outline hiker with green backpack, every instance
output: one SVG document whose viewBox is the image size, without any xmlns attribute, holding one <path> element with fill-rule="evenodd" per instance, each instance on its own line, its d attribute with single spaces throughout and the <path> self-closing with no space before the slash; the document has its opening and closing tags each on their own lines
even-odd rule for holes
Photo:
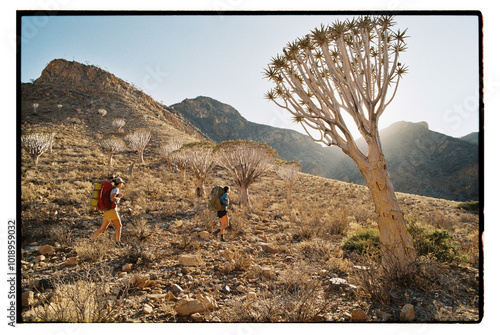
<svg viewBox="0 0 500 335">
<path fill-rule="evenodd" d="M 219 186 L 215 186 L 212 190 L 209 196 L 208 206 L 209 210 L 216 211 L 221 223 L 221 227 L 212 233 L 216 237 L 220 232 L 220 238 L 222 242 L 225 242 L 224 235 L 224 230 L 229 227 L 229 221 L 227 209 L 229 205 L 229 192 L 230 190 L 228 186 L 223 187 Z"/>
<path fill-rule="evenodd" d="M 124 185 L 124 180 L 118 177 L 110 181 L 106 181 L 100 184 L 99 187 L 100 191 L 97 197 L 98 201 L 97 207 L 103 211 L 104 218 L 101 226 L 93 236 L 91 240 L 95 241 L 100 234 L 108 227 L 111 222 L 115 225 L 115 237 L 117 245 L 121 247 L 121 234 L 122 224 L 117 209 L 117 205 L 123 195 L 120 190 Z"/>
</svg>

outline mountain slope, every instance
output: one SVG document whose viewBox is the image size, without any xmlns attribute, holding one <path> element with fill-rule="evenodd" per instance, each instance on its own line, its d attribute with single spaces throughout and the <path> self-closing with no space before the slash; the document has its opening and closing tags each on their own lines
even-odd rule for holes
<svg viewBox="0 0 500 335">
<path fill-rule="evenodd" d="M 411 123 L 402 121 L 380 131 L 381 140 L 389 171 L 396 191 L 461 201 L 479 198 L 478 173 L 478 146 L 472 143 L 430 131 L 426 123 Z M 292 130 L 281 129 L 249 122 L 236 110 L 228 105 L 207 97 L 198 97 L 194 99 L 186 99 L 180 103 L 171 106 L 215 142 L 239 139 L 248 139 L 266 143 L 275 149 L 282 158 L 288 160 L 295 160 L 301 163 L 305 172 L 343 181 L 365 184 L 364 179 L 352 160 L 337 148 L 325 148 L 314 142 L 307 136 Z M 364 148 L 361 140 L 359 146 Z"/>
<path fill-rule="evenodd" d="M 113 135 L 123 138 L 127 133 L 139 128 L 148 128 L 152 134 L 151 141 L 146 148 L 145 155 L 158 155 L 158 149 L 164 141 L 171 137 L 180 137 L 188 141 L 206 138 L 198 129 L 168 107 L 162 105 L 132 85 L 97 67 L 69 61 L 62 59 L 57 59 L 50 62 L 39 78 L 32 83 L 21 84 L 21 122 L 31 128 L 38 127 L 44 127 L 49 128 L 54 125 L 73 124 L 83 126 L 88 137 L 98 146 L 98 140 L 104 136 Z M 122 131 L 116 131 L 112 125 L 113 120 L 119 118 L 127 121 Z M 107 113 L 103 118 L 98 114 L 98 109 L 105 109 Z M 35 113 L 32 106 L 35 102 L 39 105 Z"/>
<path fill-rule="evenodd" d="M 329 168 L 334 165 L 336 159 L 343 154 L 336 148 L 325 148 L 314 142 L 307 136 L 292 130 L 277 128 L 247 121 L 236 109 L 211 98 L 201 96 L 194 99 L 186 99 L 179 103 L 170 106 L 202 131 L 208 137 L 218 143 L 228 140 L 235 140 L 239 139 L 259 141 L 267 144 L 275 149 L 282 159 L 297 161 L 302 164 L 304 172 L 310 173 L 321 176 L 327 176 Z"/>
</svg>

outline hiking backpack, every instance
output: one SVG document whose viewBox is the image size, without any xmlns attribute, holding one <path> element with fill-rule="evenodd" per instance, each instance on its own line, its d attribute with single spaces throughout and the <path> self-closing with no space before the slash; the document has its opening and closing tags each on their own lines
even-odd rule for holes
<svg viewBox="0 0 500 335">
<path fill-rule="evenodd" d="M 213 187 L 208 197 L 208 209 L 215 212 L 219 211 L 223 209 L 223 206 L 220 200 L 220 198 L 224 193 L 224 188 L 218 185 Z"/>
<path fill-rule="evenodd" d="M 108 181 L 105 181 L 101 183 L 94 183 L 93 195 L 91 200 L 90 205 L 97 208 L 101 210 L 107 210 L 111 209 L 116 208 L 116 204 L 112 202 L 110 198 L 113 187 L 112 183 Z"/>
</svg>

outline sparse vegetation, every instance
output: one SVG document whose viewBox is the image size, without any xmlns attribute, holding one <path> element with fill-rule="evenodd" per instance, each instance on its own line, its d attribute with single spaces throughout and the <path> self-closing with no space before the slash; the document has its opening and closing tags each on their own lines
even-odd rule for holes
<svg viewBox="0 0 500 335">
<path fill-rule="evenodd" d="M 38 164 L 39 157 L 48 150 L 52 149 L 55 133 L 30 132 L 21 136 L 21 143 L 22 147 L 29 155 L 32 159 L 34 165 Z"/>
<path fill-rule="evenodd" d="M 393 272 L 382 266 L 376 250 L 377 219 L 370 193 L 367 187 L 300 173 L 293 185 L 294 203 L 288 206 L 281 181 L 272 170 L 264 173 L 251 185 L 252 212 L 233 204 L 229 210 L 231 228 L 226 232 L 228 242 L 221 243 L 209 234 L 218 226 L 217 216 L 207 210 L 205 197 L 198 197 L 188 185 L 196 184 L 195 174 L 187 169 L 183 180 L 165 167 L 163 159 L 156 154 L 169 138 L 180 137 L 186 143 L 196 139 L 184 132 L 186 125 L 169 121 L 165 118 L 144 120 L 135 106 L 139 101 L 136 95 L 117 94 L 115 89 L 103 90 L 98 94 L 79 93 L 86 101 L 95 100 L 95 105 L 110 106 L 105 97 L 108 93 L 122 110 L 130 110 L 130 131 L 148 126 L 154 135 L 145 150 L 149 158 L 131 177 L 127 176 L 119 211 L 123 224 L 122 247 L 115 245 L 112 226 L 94 244 L 89 239 L 102 223 L 102 213 L 89 208 L 93 182 L 107 178 L 110 172 L 99 149 L 100 138 L 107 139 L 116 129 L 96 117 L 95 109 L 86 109 L 69 87 L 33 85 L 23 87 L 22 130 L 58 134 L 49 159 L 41 159 L 35 171 L 30 169 L 30 158 L 23 150 L 21 172 L 21 284 L 25 298 L 21 318 L 27 322 L 189 322 L 206 320 L 212 322 L 350 322 L 353 309 L 363 309 L 371 321 L 383 321 L 381 310 L 388 315 L 388 321 L 398 322 L 402 305 L 412 303 L 417 313 L 417 322 L 453 321 L 479 321 L 481 316 L 480 296 L 479 215 L 457 207 L 457 202 L 397 193 L 408 227 L 414 238 L 418 256 L 409 273 Z M 183 317 L 174 309 L 183 301 L 201 296 L 208 296 L 217 302 L 218 307 Z M 56 120 L 46 112 L 33 115 L 31 102 L 37 100 L 44 106 L 55 99 L 45 94 L 53 91 L 60 94 L 65 107 Z M 205 185 L 227 184 L 231 187 L 238 186 L 225 169 L 214 167 L 205 176 Z M 112 172 L 125 176 L 130 161 L 136 160 L 134 152 L 123 151 L 113 165 Z M 351 251 L 344 248 L 345 242 L 368 231 L 372 232 Z M 65 118 L 77 116 L 90 126 L 73 128 Z M 181 265 L 180 256 L 195 256 L 201 265 Z M 40 248 L 46 245 L 54 247 L 48 254 L 40 255 Z M 174 164 L 181 171 L 180 160 L 173 159 Z M 123 146 L 121 134 L 113 134 Z M 152 107 L 151 116 L 158 111 Z"/>
</svg>

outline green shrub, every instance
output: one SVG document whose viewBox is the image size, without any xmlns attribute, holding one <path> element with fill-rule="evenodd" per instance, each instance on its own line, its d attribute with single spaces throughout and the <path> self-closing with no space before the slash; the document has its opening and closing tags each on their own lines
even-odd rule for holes
<svg viewBox="0 0 500 335">
<path fill-rule="evenodd" d="M 356 252 L 363 255 L 368 254 L 374 255 L 379 253 L 380 249 L 380 239 L 379 230 L 376 228 L 368 228 L 370 229 L 365 229 L 347 238 L 344 242 L 342 247 L 344 250 Z"/>
<path fill-rule="evenodd" d="M 429 229 L 411 222 L 407 226 L 409 232 L 413 238 L 416 251 L 418 256 L 422 256 L 433 257 L 439 261 L 448 262 L 463 262 L 464 258 L 460 251 L 459 247 L 454 241 L 453 237 L 448 231 L 441 229 Z M 365 229 L 347 238 L 341 247 L 345 250 L 355 252 L 362 255 L 377 255 L 380 251 L 380 236 L 377 228 Z"/>
<path fill-rule="evenodd" d="M 465 258 L 461 255 L 459 247 L 454 241 L 453 237 L 447 230 L 437 229 L 430 230 L 414 223 L 411 223 L 407 225 L 409 233 L 413 236 L 414 243 L 418 256 L 428 256 L 435 257 L 438 261 L 451 262 L 455 261 L 460 262 Z"/>
<path fill-rule="evenodd" d="M 479 202 L 477 201 L 469 201 L 467 202 L 459 203 L 456 207 L 456 208 L 461 209 L 463 209 L 467 211 L 475 212 L 479 212 L 480 208 L 479 207 Z"/>
</svg>

